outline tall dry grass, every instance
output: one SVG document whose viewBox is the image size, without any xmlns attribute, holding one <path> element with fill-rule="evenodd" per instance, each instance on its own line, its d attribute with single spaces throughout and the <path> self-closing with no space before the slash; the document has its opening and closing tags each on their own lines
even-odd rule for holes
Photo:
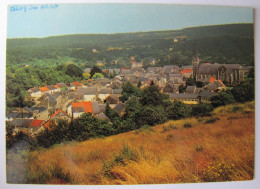
<svg viewBox="0 0 260 189">
<path fill-rule="evenodd" d="M 250 111 L 246 113 L 230 113 L 220 114 L 215 112 L 215 116 L 219 118 L 212 123 L 205 124 L 205 120 L 211 118 L 204 118 L 198 119 L 192 118 L 184 120 L 174 121 L 170 121 L 164 124 L 156 126 L 151 129 L 143 129 L 138 132 L 134 131 L 113 136 L 101 139 L 95 139 L 79 143 L 75 142 L 67 144 L 56 145 L 50 149 L 43 149 L 28 154 L 26 174 L 27 174 L 27 183 L 68 184 L 148 184 L 171 183 L 207 182 L 224 181 L 231 181 L 248 180 L 253 179 L 254 173 L 254 142 L 255 138 L 254 131 L 254 112 Z M 190 123 L 190 127 L 184 128 L 185 123 Z M 10 171 L 13 167 L 9 165 Z"/>
</svg>

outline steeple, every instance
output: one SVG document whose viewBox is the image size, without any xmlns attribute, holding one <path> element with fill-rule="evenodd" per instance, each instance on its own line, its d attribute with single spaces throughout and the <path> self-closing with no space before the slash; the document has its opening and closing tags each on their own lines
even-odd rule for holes
<svg viewBox="0 0 260 189">
<path fill-rule="evenodd" d="M 193 73 L 193 77 L 196 78 L 196 73 L 199 66 L 200 60 L 198 56 L 197 57 L 197 53 L 196 44 L 194 44 L 194 54 L 192 60 L 192 65 Z"/>
</svg>

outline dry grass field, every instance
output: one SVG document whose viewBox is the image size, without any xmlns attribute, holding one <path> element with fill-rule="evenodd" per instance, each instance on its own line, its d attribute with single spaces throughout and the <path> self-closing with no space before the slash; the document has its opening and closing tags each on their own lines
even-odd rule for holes
<svg viewBox="0 0 260 189">
<path fill-rule="evenodd" d="M 11 153 L 7 154 L 7 178 L 9 183 L 34 183 L 57 184 L 144 184 L 179 183 L 209 182 L 224 181 L 236 181 L 253 179 L 254 173 L 254 155 L 255 131 L 254 102 L 238 105 L 232 105 L 215 109 L 213 117 L 199 118 L 192 118 L 176 121 L 170 121 L 166 123 L 149 128 L 142 128 L 138 130 L 109 137 L 90 140 L 83 142 L 74 142 L 56 145 L 48 149 L 42 149 L 32 152 L 23 152 L 18 155 Z"/>
</svg>

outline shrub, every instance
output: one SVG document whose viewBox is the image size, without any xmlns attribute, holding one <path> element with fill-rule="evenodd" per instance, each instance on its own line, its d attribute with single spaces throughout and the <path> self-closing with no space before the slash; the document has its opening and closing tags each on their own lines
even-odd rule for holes
<svg viewBox="0 0 260 189">
<path fill-rule="evenodd" d="M 219 120 L 221 119 L 217 117 L 213 117 L 208 119 L 203 123 L 207 124 L 217 122 L 215 121 Z"/>
<path fill-rule="evenodd" d="M 145 125 L 141 127 L 135 131 L 135 134 L 139 134 L 141 132 L 145 131 L 149 133 L 152 132 L 154 132 L 154 130 L 151 126 L 147 125 Z"/>
<path fill-rule="evenodd" d="M 163 126 L 162 132 L 166 132 L 174 129 L 177 129 L 177 127 L 171 124 L 167 125 L 169 126 Z"/>
<path fill-rule="evenodd" d="M 213 111 L 213 107 L 209 104 L 198 104 L 200 105 L 196 105 L 192 107 L 192 111 L 191 112 L 192 116 L 210 116 L 211 114 L 212 109 Z"/>
<path fill-rule="evenodd" d="M 130 161 L 137 161 L 138 159 L 137 153 L 133 150 L 127 145 L 125 144 L 121 150 L 117 153 L 113 155 L 113 159 L 111 161 L 105 162 L 103 164 L 103 168 L 104 174 L 106 177 L 115 179 L 116 177 L 113 175 L 112 170 L 116 165 L 121 165 L 126 166 L 129 162 Z"/>
<path fill-rule="evenodd" d="M 206 182 L 210 182 L 225 181 L 230 181 L 232 176 L 234 172 L 234 164 L 230 165 L 229 165 L 224 162 L 217 161 L 217 162 L 210 163 L 207 167 L 208 168 L 203 169 L 202 180 Z"/>
<path fill-rule="evenodd" d="M 191 123 L 186 123 L 182 126 L 185 128 L 191 128 L 192 127 Z"/>
<path fill-rule="evenodd" d="M 203 151 L 203 148 L 201 144 L 197 144 L 195 147 L 195 150 L 198 152 Z"/>
<path fill-rule="evenodd" d="M 167 141 L 172 140 L 174 137 L 174 135 L 172 134 L 168 134 L 166 138 Z"/>
</svg>

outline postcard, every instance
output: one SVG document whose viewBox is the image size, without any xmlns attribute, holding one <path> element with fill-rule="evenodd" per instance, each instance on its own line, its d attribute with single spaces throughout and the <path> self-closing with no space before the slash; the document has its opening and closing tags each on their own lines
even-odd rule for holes
<svg viewBox="0 0 260 189">
<path fill-rule="evenodd" d="M 6 155 L 6 184 L 61 185 L 134 185 L 157 184 L 211 183 L 242 181 L 252 181 L 255 177 L 255 44 L 253 8 L 227 6 L 136 3 L 89 3 L 69 4 L 56 3 L 52 4 L 8 4 L 6 52 L 6 90 L 5 133 Z"/>
</svg>

